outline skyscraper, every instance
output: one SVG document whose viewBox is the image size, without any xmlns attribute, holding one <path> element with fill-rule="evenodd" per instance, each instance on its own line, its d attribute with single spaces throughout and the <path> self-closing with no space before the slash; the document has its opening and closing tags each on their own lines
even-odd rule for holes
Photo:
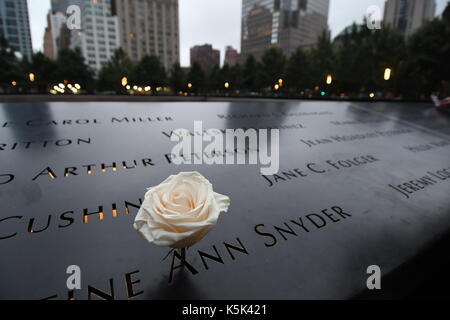
<svg viewBox="0 0 450 320">
<path fill-rule="evenodd" d="M 44 37 L 44 55 L 51 59 L 56 59 L 58 55 L 59 50 L 63 49 L 61 34 L 66 30 L 68 31 L 66 24 L 67 19 L 65 15 L 61 12 L 57 12 L 53 13 L 50 11 L 47 15 L 47 26 L 45 30 Z"/>
<path fill-rule="evenodd" d="M 302 47 L 306 48 L 311 47 L 316 43 L 318 37 L 324 30 L 328 30 L 328 24 L 329 0 L 243 0 L 242 7 L 242 14 L 241 53 L 243 59 L 249 55 L 254 55 L 257 59 L 261 58 L 264 52 L 271 46 L 277 46 L 287 55 L 293 53 L 298 47 Z"/>
<path fill-rule="evenodd" d="M 32 43 L 29 22 L 27 0 L 0 0 L 0 35 L 7 40 L 9 45 L 17 51 L 21 53 L 24 57 L 31 58 L 32 52 Z"/>
<path fill-rule="evenodd" d="M 112 15 L 112 0 L 80 0 L 79 3 L 81 11 L 81 30 L 71 30 L 71 35 L 70 46 L 72 49 L 79 48 L 87 63 L 91 68 L 97 71 L 109 60 L 120 45 L 118 21 L 117 17 Z"/>
<path fill-rule="evenodd" d="M 387 0 L 385 5 L 384 18 L 384 23 L 392 26 L 398 29 L 408 36 L 416 30 L 426 21 L 433 19 L 436 9 L 436 5 L 435 0 Z"/>
<path fill-rule="evenodd" d="M 179 62 L 179 25 L 178 0 L 142 0 L 138 1 L 120 0 L 114 0 L 114 12 L 118 16 L 121 41 L 121 45 L 124 50 L 132 60 L 137 61 L 146 55 L 155 55 L 159 57 L 161 62 L 167 70 L 175 63 Z"/>
<path fill-rule="evenodd" d="M 210 73 L 215 66 L 220 66 L 220 50 L 213 49 L 212 45 L 206 44 L 205 45 L 197 46 L 192 47 L 190 50 L 191 66 L 195 63 L 198 63 L 205 73 Z"/>
<path fill-rule="evenodd" d="M 71 31 L 67 28 L 67 10 L 69 6 L 74 5 L 81 6 L 82 0 L 51 0 L 51 8 L 47 16 L 47 26 L 44 35 L 44 55 L 52 59 L 56 59 L 60 50 L 69 48 L 70 46 Z"/>
<path fill-rule="evenodd" d="M 71 5 L 79 5 L 80 0 L 51 0 L 51 9 L 54 13 L 59 12 L 65 14 L 67 13 L 67 8 Z"/>
</svg>

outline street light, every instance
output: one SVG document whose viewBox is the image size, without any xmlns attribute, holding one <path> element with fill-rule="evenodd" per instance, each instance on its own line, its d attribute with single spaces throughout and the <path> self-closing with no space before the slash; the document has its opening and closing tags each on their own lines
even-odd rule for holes
<svg viewBox="0 0 450 320">
<path fill-rule="evenodd" d="M 123 77 L 121 80 L 121 83 L 123 87 L 126 87 L 128 83 L 128 78 L 127 77 Z"/>
<path fill-rule="evenodd" d="M 392 70 L 390 68 L 386 68 L 384 72 L 384 80 L 386 80 L 386 81 L 390 79 L 391 78 L 391 74 Z"/>
<path fill-rule="evenodd" d="M 281 79 L 278 79 L 278 83 L 279 87 L 283 86 L 283 79 L 279 78 Z"/>
<path fill-rule="evenodd" d="M 192 88 L 193 87 L 192 83 L 188 83 L 187 87 L 188 85 L 188 88 Z"/>
<path fill-rule="evenodd" d="M 229 82 L 225 82 L 224 85 L 224 86 L 227 90 L 230 86 Z"/>
<path fill-rule="evenodd" d="M 327 75 L 326 80 L 326 84 L 330 85 L 331 84 L 333 80 L 332 75 Z"/>
<path fill-rule="evenodd" d="M 12 81 L 11 83 L 14 87 L 15 85 L 16 87 L 17 83 L 16 81 Z"/>
<path fill-rule="evenodd" d="M 29 73 L 29 78 L 30 82 L 34 82 L 35 80 L 35 74 L 33 73 Z"/>
<path fill-rule="evenodd" d="M 274 88 L 276 91 L 279 90 L 280 87 L 279 84 L 275 84 L 274 87 Z"/>
</svg>

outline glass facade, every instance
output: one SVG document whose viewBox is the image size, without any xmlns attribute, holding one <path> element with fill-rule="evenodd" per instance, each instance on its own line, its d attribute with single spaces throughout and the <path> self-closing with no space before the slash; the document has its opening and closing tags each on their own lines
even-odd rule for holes
<svg viewBox="0 0 450 320">
<path fill-rule="evenodd" d="M 32 43 L 29 22 L 27 0 L 0 0 L 0 35 L 7 40 L 9 45 L 16 51 L 21 53 L 24 57 L 31 58 L 32 52 Z"/>
<path fill-rule="evenodd" d="M 249 55 L 254 55 L 258 60 L 263 55 L 264 51 L 271 46 L 276 46 L 280 48 L 287 54 L 291 54 L 299 47 L 309 47 L 315 44 L 320 33 L 328 29 L 327 23 L 329 7 L 329 0 L 243 0 L 242 7 L 242 28 L 241 51 L 244 58 Z"/>
</svg>

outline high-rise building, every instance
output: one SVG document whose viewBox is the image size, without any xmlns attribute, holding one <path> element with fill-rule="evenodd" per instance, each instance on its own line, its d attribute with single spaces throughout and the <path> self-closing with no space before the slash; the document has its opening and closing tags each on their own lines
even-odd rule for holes
<svg viewBox="0 0 450 320">
<path fill-rule="evenodd" d="M 51 10 L 47 15 L 47 26 L 45 30 L 44 37 L 44 55 L 51 59 L 56 59 L 58 55 L 58 51 L 64 48 L 68 48 L 68 44 L 64 45 L 63 36 L 64 31 L 68 29 L 66 23 L 67 19 L 65 14 L 58 12 L 52 13 Z"/>
<path fill-rule="evenodd" d="M 277 46 L 287 55 L 292 54 L 298 47 L 309 48 L 315 45 L 319 36 L 324 30 L 328 30 L 328 24 L 329 0 L 243 0 L 242 5 L 242 12 L 241 55 L 244 59 L 249 55 L 255 56 L 255 58 L 260 59 L 266 50 L 272 46 Z"/>
<path fill-rule="evenodd" d="M 231 46 L 227 46 L 225 52 L 225 56 L 224 65 L 227 65 L 231 67 L 236 65 L 238 61 L 238 51 Z"/>
<path fill-rule="evenodd" d="M 210 73 L 215 66 L 220 66 L 220 50 L 213 49 L 212 45 L 206 44 L 205 45 L 195 46 L 190 49 L 190 53 L 191 67 L 194 63 L 198 63 L 205 73 Z"/>
<path fill-rule="evenodd" d="M 179 38 L 179 23 L 178 0 L 142 0 L 138 1 L 122 0 L 114 0 L 114 11 L 118 18 L 120 31 L 121 45 L 124 50 L 132 60 L 139 61 L 144 55 L 153 55 L 158 56 L 161 62 L 167 70 L 171 68 L 174 63 L 178 63 L 180 59 Z"/>
<path fill-rule="evenodd" d="M 65 14 L 67 13 L 67 8 L 71 5 L 79 5 L 77 4 L 81 1 L 77 0 L 76 1 L 72 0 L 51 0 L 51 9 L 54 13 L 59 12 Z"/>
<path fill-rule="evenodd" d="M 44 55 L 52 59 L 56 59 L 60 50 L 69 48 L 70 46 L 71 31 L 67 28 L 67 9 L 72 5 L 82 6 L 81 5 L 82 0 L 51 0 L 51 8 L 47 16 L 47 26 L 44 35 Z"/>
<path fill-rule="evenodd" d="M 112 14 L 112 0 L 81 0 L 79 3 L 81 11 L 81 30 L 71 30 L 70 48 L 74 49 L 79 48 L 87 63 L 91 68 L 97 71 L 110 60 L 114 53 L 120 46 L 119 30 L 117 17 Z"/>
<path fill-rule="evenodd" d="M 32 43 L 29 22 L 27 0 L 0 0 L 0 36 L 6 39 L 9 45 L 16 51 L 21 53 L 24 57 L 31 58 L 32 52 Z"/>
<path fill-rule="evenodd" d="M 421 26 L 426 21 L 433 19 L 436 9 L 436 5 L 435 0 L 387 0 L 385 5 L 384 18 L 384 24 L 393 26 L 401 31 L 407 36 L 411 34 Z"/>
</svg>

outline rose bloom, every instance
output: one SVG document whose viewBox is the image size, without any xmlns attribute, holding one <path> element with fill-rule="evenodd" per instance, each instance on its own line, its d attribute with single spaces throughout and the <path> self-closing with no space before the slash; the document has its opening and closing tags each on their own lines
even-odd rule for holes
<svg viewBox="0 0 450 320">
<path fill-rule="evenodd" d="M 202 239 L 216 225 L 220 212 L 226 212 L 230 204 L 229 197 L 214 192 L 212 184 L 198 172 L 182 172 L 177 175 L 172 175 L 157 186 L 149 188 L 142 205 L 135 219 L 134 228 L 142 234 L 149 242 L 159 246 L 178 248 L 185 248 L 193 245 Z"/>
</svg>

